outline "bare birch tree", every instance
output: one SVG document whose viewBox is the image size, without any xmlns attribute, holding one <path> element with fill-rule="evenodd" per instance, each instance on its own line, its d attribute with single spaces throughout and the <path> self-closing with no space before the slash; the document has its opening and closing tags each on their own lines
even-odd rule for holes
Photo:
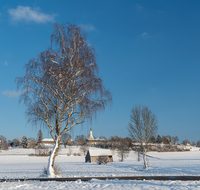
<svg viewBox="0 0 200 190">
<path fill-rule="evenodd" d="M 40 54 L 37 59 L 31 59 L 28 64 L 25 65 L 26 72 L 25 76 L 16 78 L 18 89 L 23 90 L 19 101 L 23 101 L 26 106 L 26 115 L 29 121 L 35 124 L 42 123 L 50 129 L 50 133 L 55 142 L 55 145 L 49 158 L 47 169 L 47 174 L 50 178 L 54 176 L 54 171 L 53 169 L 55 158 L 58 152 L 60 143 L 61 136 L 66 132 L 72 129 L 76 125 L 84 123 L 87 119 L 91 119 L 100 110 L 105 109 L 106 105 L 112 102 L 112 97 L 110 92 L 104 87 L 102 80 L 98 75 L 98 68 L 95 51 L 94 47 L 88 45 L 87 40 L 87 35 L 79 26 L 68 23 L 64 25 L 58 25 L 56 22 L 53 26 L 54 30 L 51 36 L 51 48 L 49 48 Z"/>
<path fill-rule="evenodd" d="M 174 136 L 176 137 L 172 137 L 172 141 L 174 144 L 175 145 L 177 141 L 178 143 L 179 139 L 178 136 Z"/>
<path fill-rule="evenodd" d="M 120 157 L 120 161 L 123 162 L 126 157 L 128 157 L 129 153 L 131 149 L 130 148 L 127 144 L 126 139 L 123 139 L 121 137 L 119 143 L 117 147 L 118 156 Z"/>
<path fill-rule="evenodd" d="M 129 125 L 127 129 L 128 129 L 130 137 L 136 140 L 140 143 L 140 148 L 143 153 L 144 167 L 146 169 L 150 168 L 149 167 L 147 161 L 147 153 L 149 146 L 150 141 L 151 143 L 151 137 L 156 135 L 158 127 L 157 122 L 156 116 L 155 115 L 148 107 L 139 105 L 140 106 L 134 106 L 131 111 Z"/>
</svg>

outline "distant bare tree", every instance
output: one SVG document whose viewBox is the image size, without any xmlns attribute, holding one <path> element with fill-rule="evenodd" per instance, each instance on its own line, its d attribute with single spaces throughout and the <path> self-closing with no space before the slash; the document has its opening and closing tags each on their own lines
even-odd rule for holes
<svg viewBox="0 0 200 190">
<path fill-rule="evenodd" d="M 163 135 L 162 138 L 162 142 L 165 144 L 170 144 L 169 138 L 168 137 Z"/>
<path fill-rule="evenodd" d="M 193 140 L 191 144 L 192 146 L 196 146 L 196 144 Z"/>
<path fill-rule="evenodd" d="M 172 137 L 172 140 L 173 144 L 176 144 L 177 141 L 178 143 L 179 139 L 176 135 L 175 137 Z"/>
<path fill-rule="evenodd" d="M 78 145 L 82 146 L 86 144 L 86 137 L 83 135 L 77 135 L 75 139 L 75 140 L 77 144 L 78 147 Z"/>
<path fill-rule="evenodd" d="M 5 139 L 7 138 L 2 135 L 0 135 L 0 140 L 2 141 L 7 140 Z"/>
<path fill-rule="evenodd" d="M 31 148 L 35 148 L 37 144 L 37 142 L 33 139 L 31 140 L 29 140 L 28 147 Z"/>
<path fill-rule="evenodd" d="M 120 156 L 120 161 L 123 162 L 126 157 L 128 157 L 130 150 L 131 150 L 129 146 L 126 141 L 128 139 L 123 139 L 121 138 L 118 145 L 117 149 L 118 153 L 119 158 Z"/>
<path fill-rule="evenodd" d="M 108 140 L 109 145 L 110 143 L 111 149 L 113 149 L 113 150 L 117 148 L 120 142 L 121 138 L 117 136 L 115 136 L 111 138 Z"/>
<path fill-rule="evenodd" d="M 149 145 L 151 137 L 156 135 L 158 129 L 157 120 L 155 115 L 148 107 L 139 105 L 140 106 L 134 106 L 131 111 L 130 120 L 130 122 L 128 128 L 129 134 L 131 137 L 132 138 L 136 140 L 140 143 L 141 151 L 143 152 L 144 168 L 147 169 L 149 168 L 147 161 L 147 152 L 149 148 Z"/>
<path fill-rule="evenodd" d="M 85 156 L 88 150 L 88 148 L 87 144 L 83 144 L 85 145 L 80 146 L 80 150 L 83 154 Z"/>
<path fill-rule="evenodd" d="M 67 133 L 64 133 L 61 137 L 61 142 L 64 143 L 65 148 L 66 148 L 67 142 L 71 139 L 71 135 Z"/>
<path fill-rule="evenodd" d="M 4 149 L 4 142 L 6 141 L 6 137 L 5 137 L 2 135 L 0 135 L 0 149 Z"/>
<path fill-rule="evenodd" d="M 8 150 L 9 149 L 8 146 L 7 141 L 5 139 L 2 144 L 2 149 L 4 150 Z"/>
<path fill-rule="evenodd" d="M 153 143 L 154 143 L 156 139 L 155 136 L 151 136 L 153 137 L 150 137 L 150 142 Z"/>
<path fill-rule="evenodd" d="M 129 138 L 130 137 L 125 137 L 123 140 L 126 145 L 130 148 L 134 147 L 133 146 L 133 141 L 134 143 L 133 139 Z"/>
<path fill-rule="evenodd" d="M 25 65 L 26 72 L 25 76 L 16 78 L 18 89 L 23 90 L 19 101 L 23 101 L 27 107 L 26 114 L 29 122 L 33 122 L 34 125 L 39 123 L 42 124 L 50 129 L 50 133 L 55 143 L 55 145 L 49 158 L 47 170 L 47 176 L 54 177 L 53 167 L 55 159 L 59 149 L 61 135 L 70 130 L 75 126 L 83 123 L 87 119 L 91 119 L 99 110 L 104 110 L 107 104 L 112 102 L 112 97 L 110 92 L 104 87 L 102 80 L 98 75 L 98 66 L 96 60 L 95 48 L 87 43 L 87 35 L 80 26 L 75 25 L 68 23 L 65 25 L 59 25 L 56 23 L 53 25 L 54 31 L 51 37 L 51 46 L 52 47 L 41 53 L 37 59 L 31 59 L 28 64 Z"/>
<path fill-rule="evenodd" d="M 165 136 L 169 139 L 168 140 L 169 144 L 170 144 L 172 140 L 170 139 L 172 139 L 170 135 Z"/>
<path fill-rule="evenodd" d="M 139 163 L 141 158 L 142 152 L 141 153 L 142 149 L 141 147 L 137 147 L 136 149 L 137 159 Z"/>
<path fill-rule="evenodd" d="M 190 141 L 188 139 L 184 139 L 186 140 L 183 140 L 181 144 L 185 145 L 190 144 Z"/>
<path fill-rule="evenodd" d="M 197 142 L 197 147 L 200 147 L 200 140 L 198 141 Z"/>
<path fill-rule="evenodd" d="M 14 146 L 21 146 L 22 141 L 20 140 L 22 139 L 16 138 L 12 140 L 14 141 L 13 142 Z"/>
</svg>

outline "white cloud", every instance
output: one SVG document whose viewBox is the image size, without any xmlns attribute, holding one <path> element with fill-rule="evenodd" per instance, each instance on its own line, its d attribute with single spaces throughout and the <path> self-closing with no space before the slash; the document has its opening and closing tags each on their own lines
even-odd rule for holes
<svg viewBox="0 0 200 190">
<path fill-rule="evenodd" d="M 6 60 L 5 62 L 5 66 L 8 66 L 8 64 Z"/>
<path fill-rule="evenodd" d="M 22 92 L 23 91 L 18 91 L 12 90 L 14 91 L 7 90 L 3 92 L 3 95 L 8 96 L 6 97 L 13 98 L 19 96 Z"/>
<path fill-rule="evenodd" d="M 147 32 L 145 32 L 141 34 L 142 37 L 147 36 Z"/>
<path fill-rule="evenodd" d="M 146 32 L 141 33 L 143 34 L 138 35 L 138 38 L 143 38 L 143 39 L 151 36 Z"/>
<path fill-rule="evenodd" d="M 9 9 L 8 12 L 10 15 L 12 20 L 15 21 L 32 21 L 38 23 L 42 23 L 55 21 L 54 20 L 55 15 L 45 14 L 47 13 L 42 13 L 40 10 L 40 8 L 33 8 L 26 6 L 27 7 L 21 6 L 19 6 L 15 9 Z"/>
<path fill-rule="evenodd" d="M 89 31 L 95 31 L 97 29 L 91 24 L 87 24 L 83 25 L 85 24 L 80 24 L 80 25 L 84 30 Z"/>
</svg>

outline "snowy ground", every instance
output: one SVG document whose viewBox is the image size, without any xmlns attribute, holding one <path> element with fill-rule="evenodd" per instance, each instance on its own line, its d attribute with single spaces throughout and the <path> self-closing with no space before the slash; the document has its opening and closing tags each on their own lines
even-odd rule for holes
<svg viewBox="0 0 200 190">
<path fill-rule="evenodd" d="M 84 163 L 85 159 L 84 156 L 67 156 L 68 148 L 63 148 L 59 153 L 59 155 L 56 159 L 56 164 L 62 168 L 62 177 L 77 177 L 100 176 L 120 176 L 165 175 L 200 175 L 200 151 L 194 151 L 165 153 L 151 152 L 148 155 L 156 158 L 149 158 L 149 164 L 151 168 L 148 170 L 143 170 L 143 165 L 142 158 L 140 162 L 137 161 L 137 155 L 133 152 L 129 154 L 129 156 L 124 162 L 120 162 L 116 152 L 114 156 L 114 162 L 106 165 L 98 165 L 95 163 Z M 113 180 L 99 181 L 101 180 L 92 180 L 88 182 L 75 181 L 77 182 L 22 182 L 0 183 L 0 189 L 115 189 L 181 189 L 200 189 L 200 181 L 147 181 L 135 181 Z M 47 166 L 48 157 L 30 157 L 29 154 L 34 153 L 34 149 L 12 149 L 12 150 L 0 152 L 0 178 L 32 178 L 32 177 L 36 178 L 41 176 L 43 167 Z M 73 153 L 80 153 L 79 148 L 73 147 L 72 149 Z M 103 152 L 103 149 L 98 149 L 98 151 Z"/>
<path fill-rule="evenodd" d="M 17 189 L 24 190 L 35 189 L 33 190 L 40 189 L 44 190 L 46 189 L 50 190 L 59 189 L 68 189 L 72 190 L 87 189 L 106 189 L 113 190 L 111 189 L 120 190 L 141 190 L 139 189 L 146 190 L 157 190 L 155 189 L 169 190 L 173 189 L 174 190 L 195 190 L 200 189 L 200 182 L 198 181 L 145 181 L 136 181 L 132 180 L 128 181 L 120 180 L 108 180 L 104 181 L 98 180 L 92 180 L 88 182 L 77 181 L 75 182 L 34 182 L 36 181 L 30 182 L 21 182 L 1 183 L 0 185 L 0 189 L 6 190 L 7 189 Z"/>
</svg>

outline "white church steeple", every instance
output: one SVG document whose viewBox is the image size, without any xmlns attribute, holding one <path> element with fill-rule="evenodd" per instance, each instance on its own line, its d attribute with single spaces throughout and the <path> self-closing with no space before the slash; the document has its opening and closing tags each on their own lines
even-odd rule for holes
<svg viewBox="0 0 200 190">
<path fill-rule="evenodd" d="M 92 129 L 90 127 L 90 134 L 88 138 L 88 139 L 92 140 L 90 139 L 94 139 L 93 135 L 92 134 Z"/>
</svg>

